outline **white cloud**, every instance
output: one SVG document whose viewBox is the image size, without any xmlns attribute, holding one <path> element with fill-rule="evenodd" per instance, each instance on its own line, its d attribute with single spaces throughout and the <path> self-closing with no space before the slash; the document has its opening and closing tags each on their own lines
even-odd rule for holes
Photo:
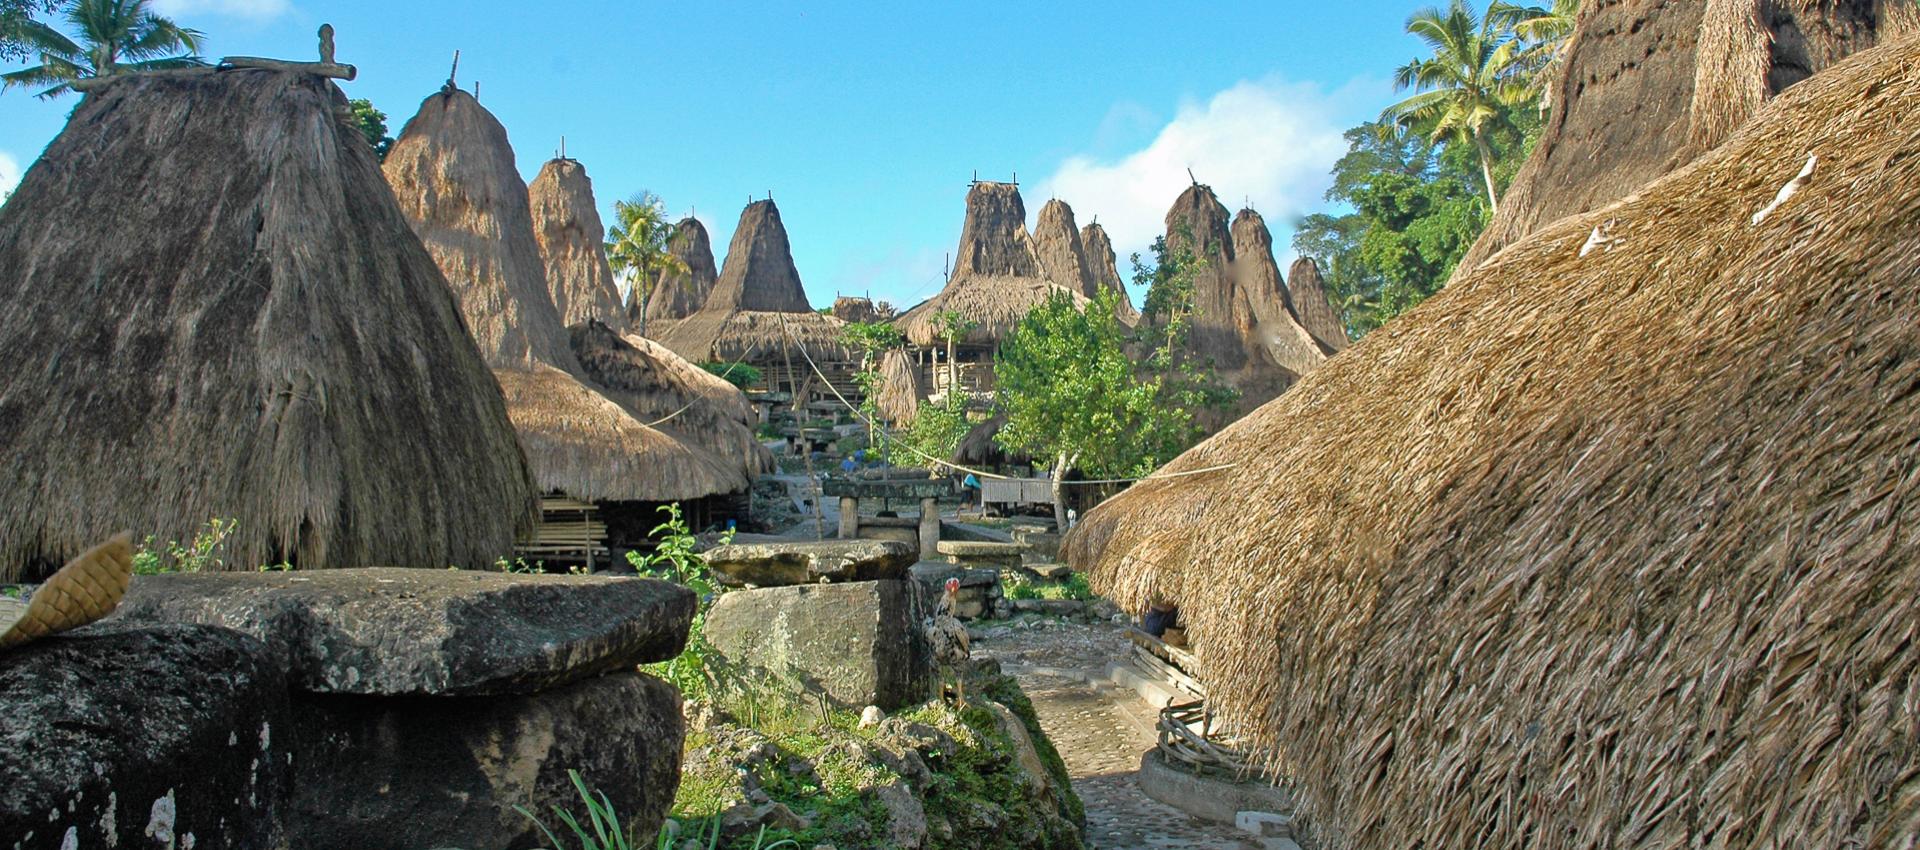
<svg viewBox="0 0 1920 850">
<path fill-rule="evenodd" d="M 0 152 L 0 201 L 4 201 L 10 195 L 21 179 L 23 171 L 17 160 L 5 152 Z"/>
<path fill-rule="evenodd" d="M 153 7 L 157 13 L 168 17 L 201 14 L 221 15 L 260 21 L 270 20 L 288 12 L 291 8 L 290 0 L 154 0 Z"/>
<path fill-rule="evenodd" d="M 1144 148 L 1111 160 L 1082 154 L 1069 157 L 1040 186 L 1039 197 L 1059 197 L 1072 205 L 1080 222 L 1090 221 L 1096 215 L 1111 237 L 1123 268 L 1130 252 L 1143 251 L 1164 228 L 1164 214 L 1189 183 L 1189 167 L 1200 182 L 1212 186 L 1224 205 L 1235 210 L 1249 199 L 1275 231 L 1281 231 L 1300 216 L 1322 207 L 1333 164 L 1346 152 L 1343 115 L 1351 91 L 1328 93 L 1319 87 L 1272 79 L 1241 82 L 1214 95 L 1205 103 L 1187 102 Z M 1277 246 L 1284 253 L 1285 233 L 1275 232 Z"/>
</svg>

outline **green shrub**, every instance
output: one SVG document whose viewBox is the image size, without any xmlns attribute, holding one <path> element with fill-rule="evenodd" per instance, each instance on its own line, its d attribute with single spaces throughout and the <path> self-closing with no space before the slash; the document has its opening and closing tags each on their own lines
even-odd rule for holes
<svg viewBox="0 0 1920 850">
<path fill-rule="evenodd" d="M 684 651 L 673 659 L 642 667 L 647 671 L 674 685 L 687 699 L 700 699 L 710 691 L 709 657 L 713 652 L 704 637 L 704 619 L 713 602 L 726 588 L 713 577 L 703 557 L 696 552 L 696 541 L 684 520 L 678 503 L 660 508 L 669 518 L 650 532 L 659 542 L 652 554 L 628 551 L 627 560 L 639 573 L 686 587 L 696 594 L 697 606 Z M 730 530 L 722 534 L 722 545 L 731 542 L 734 532 Z"/>
<path fill-rule="evenodd" d="M 761 384 L 764 378 L 762 371 L 745 363 L 736 363 L 706 362 L 700 364 L 701 368 L 725 380 L 739 388 L 744 389 Z"/>
<path fill-rule="evenodd" d="M 133 558 L 134 573 L 138 575 L 152 575 L 165 573 L 196 572 L 224 569 L 226 564 L 222 551 L 228 538 L 237 527 L 237 520 L 215 518 L 208 521 L 189 543 L 183 544 L 177 541 L 169 541 L 163 546 L 157 546 L 154 535 L 148 535 L 136 548 Z"/>
</svg>

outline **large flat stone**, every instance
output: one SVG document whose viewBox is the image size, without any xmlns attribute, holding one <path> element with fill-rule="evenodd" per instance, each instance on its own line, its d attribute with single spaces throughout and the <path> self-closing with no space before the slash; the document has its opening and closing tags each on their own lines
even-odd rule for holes
<svg viewBox="0 0 1920 850">
<path fill-rule="evenodd" d="M 856 709 L 873 704 L 888 712 L 925 701 L 933 685 L 931 649 L 922 628 L 926 610 L 919 591 L 909 581 L 878 581 L 857 583 L 808 585 L 736 591 L 722 595 L 706 616 L 704 635 L 717 651 L 732 662 L 795 680 L 798 684 L 823 693 L 842 706 Z"/>
<path fill-rule="evenodd" d="M 683 648 L 696 604 L 691 591 L 655 580 L 617 577 L 523 575 L 445 570 L 369 568 L 296 572 L 182 574 L 137 578 L 113 620 L 128 623 L 191 622 L 222 626 L 260 637 L 279 656 L 293 689 L 314 693 L 389 695 L 453 695 L 530 693 L 677 655 Z"/>
<path fill-rule="evenodd" d="M 853 540 L 843 541 L 743 544 L 717 547 L 704 554 L 707 564 L 725 583 L 736 586 L 774 587 L 827 582 L 857 582 L 904 579 L 917 557 L 917 549 L 903 542 L 887 540 Z"/>
<path fill-rule="evenodd" d="M 1018 543 L 988 542 L 951 540 L 942 540 L 937 545 L 937 549 L 941 554 L 956 558 L 1017 558 L 1026 551 L 1026 545 Z"/>
<path fill-rule="evenodd" d="M 566 772 L 578 769 L 590 790 L 607 795 L 622 823 L 644 839 L 658 829 L 678 788 L 685 731 L 678 692 L 665 683 L 641 673 L 626 671 L 527 696 L 381 698 L 309 695 L 296 698 L 297 782 L 288 827 L 303 850 L 416 850 L 443 847 L 485 850 L 550 846 L 514 805 L 535 812 L 561 835 L 570 834 L 551 814 L 555 804 L 585 821 L 585 809 Z"/>
<path fill-rule="evenodd" d="M 282 848 L 281 814 L 289 799 L 290 725 L 286 684 L 262 642 L 237 632 L 200 625 L 165 625 L 137 628 L 94 625 L 0 654 L 0 837 L 0 847 L 45 848 Z"/>
</svg>

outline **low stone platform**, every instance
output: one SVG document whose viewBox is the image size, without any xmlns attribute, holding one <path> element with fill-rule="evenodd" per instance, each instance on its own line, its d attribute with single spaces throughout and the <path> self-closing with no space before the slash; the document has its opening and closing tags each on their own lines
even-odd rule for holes
<svg viewBox="0 0 1920 850">
<path fill-rule="evenodd" d="M 703 554 L 708 565 L 726 584 L 737 586 L 773 587 L 828 582 L 856 582 L 905 579 L 918 554 L 915 547 L 904 542 L 876 540 L 761 543 L 717 547 Z"/>
<path fill-rule="evenodd" d="M 973 568 L 1016 568 L 1020 566 L 1027 548 L 1024 544 L 1012 543 L 943 540 L 937 544 L 936 551 L 942 556 L 962 566 Z"/>
<path fill-rule="evenodd" d="M 841 706 L 857 710 L 869 704 L 891 711 L 927 700 L 933 685 L 933 654 L 922 627 L 928 609 L 922 593 L 909 580 L 804 585 L 737 591 L 722 595 L 707 614 L 703 633 L 718 653 L 739 665 L 795 680 L 798 685 L 820 692 Z"/>
</svg>

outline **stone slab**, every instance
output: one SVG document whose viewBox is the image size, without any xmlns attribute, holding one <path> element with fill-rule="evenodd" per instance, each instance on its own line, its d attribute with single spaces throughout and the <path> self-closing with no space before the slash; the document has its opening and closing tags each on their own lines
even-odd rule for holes
<svg viewBox="0 0 1920 850">
<path fill-rule="evenodd" d="M 111 621 L 133 624 L 181 622 L 223 626 L 261 638 L 280 659 L 294 690 L 315 693 L 386 695 L 456 695 L 529 693 L 679 655 L 696 609 L 693 592 L 665 582 L 628 577 L 530 575 L 426 569 L 364 568 L 270 573 L 198 573 L 139 577 Z"/>
<path fill-rule="evenodd" d="M 715 547 L 704 555 L 708 566 L 727 584 L 737 586 L 775 587 L 826 582 L 855 582 L 904 579 L 917 554 L 915 547 L 899 541 L 879 540 L 764 543 Z"/>
<path fill-rule="evenodd" d="M 936 479 L 898 479 L 879 481 L 829 477 L 822 482 L 822 491 L 826 496 L 847 497 L 862 499 L 881 499 L 913 500 L 952 496 L 956 491 L 953 482 L 944 478 Z"/>
<path fill-rule="evenodd" d="M 805 585 L 727 592 L 717 600 L 705 618 L 704 636 L 717 652 L 735 664 L 794 680 L 798 685 L 821 693 L 841 706 L 858 710 L 870 704 L 889 712 L 926 701 L 933 686 L 933 655 L 922 626 L 928 610 L 921 592 L 909 581 L 879 581 L 855 583 Z"/>
<path fill-rule="evenodd" d="M 1017 558 L 1027 550 L 1023 544 L 1015 543 L 985 542 L 953 540 L 942 540 L 937 545 L 937 549 L 941 554 L 956 558 Z"/>
</svg>

